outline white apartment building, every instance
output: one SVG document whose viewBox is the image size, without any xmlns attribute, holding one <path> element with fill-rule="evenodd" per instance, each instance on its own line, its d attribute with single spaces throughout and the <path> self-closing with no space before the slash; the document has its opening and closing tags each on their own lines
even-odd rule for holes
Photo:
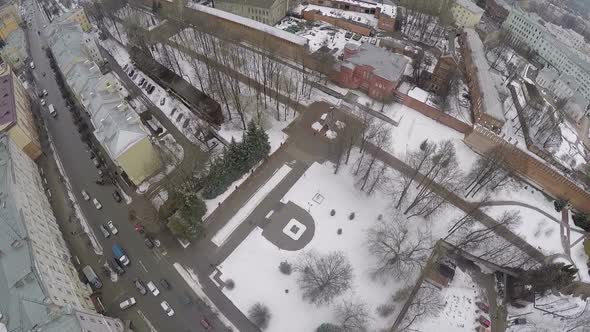
<svg viewBox="0 0 590 332">
<path fill-rule="evenodd" d="M 543 88 L 553 95 L 558 98 L 563 98 L 567 99 L 573 96 L 577 91 L 579 87 L 574 77 L 570 75 L 566 74 L 561 74 L 553 68 L 543 68 L 538 74 L 536 79 L 536 83 Z"/>
<path fill-rule="evenodd" d="M 118 330 L 111 328 L 108 324 L 102 329 L 83 328 L 75 329 L 52 328 L 43 330 L 56 332 L 67 331 L 77 332 L 98 331 L 122 331 L 121 321 L 93 313 L 89 287 L 81 282 L 70 260 L 71 254 L 67 248 L 43 188 L 37 165 L 6 135 L 0 135 L 0 316 L 9 331 L 33 331 L 35 326 L 54 320 L 59 316 L 55 312 L 63 312 L 63 308 L 76 308 L 85 315 L 92 315 L 95 321 L 99 317 L 113 326 L 120 326 Z"/>
<path fill-rule="evenodd" d="M 571 75 L 578 86 L 577 91 L 581 93 L 586 99 L 590 99 L 590 63 L 586 62 L 572 49 L 552 35 L 544 26 L 538 22 L 543 20 L 537 15 L 525 12 L 515 6 L 511 11 L 508 17 L 503 24 L 504 29 L 510 32 L 513 39 L 520 42 L 524 45 L 537 52 L 541 58 L 554 68 L 561 74 Z"/>
<path fill-rule="evenodd" d="M 51 314 L 47 321 L 41 323 L 36 327 L 35 331 L 43 332 L 47 331 L 56 332 L 72 331 L 81 332 L 122 332 L 125 330 L 121 320 L 108 317 L 92 312 L 78 309 L 74 309 L 68 306 L 60 308 Z"/>
<path fill-rule="evenodd" d="M 463 28 L 472 28 L 478 25 L 484 12 L 484 9 L 476 5 L 473 1 L 469 0 L 456 0 L 453 5 L 451 9 L 451 13 L 453 17 L 456 26 Z"/>
</svg>

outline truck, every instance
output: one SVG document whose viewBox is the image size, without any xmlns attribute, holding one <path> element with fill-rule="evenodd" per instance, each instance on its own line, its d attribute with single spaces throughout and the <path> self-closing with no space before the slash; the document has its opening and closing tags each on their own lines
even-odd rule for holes
<svg viewBox="0 0 590 332">
<path fill-rule="evenodd" d="M 100 279 L 96 274 L 92 268 L 91 266 L 87 265 L 82 270 L 84 274 L 84 275 L 88 281 L 94 289 L 98 289 L 102 288 L 102 283 Z"/>
<path fill-rule="evenodd" d="M 52 117 L 56 117 L 57 113 L 53 105 L 51 103 L 48 107 L 49 112 Z"/>
<path fill-rule="evenodd" d="M 113 253 L 116 259 L 124 265 L 126 266 L 130 264 L 129 258 L 127 256 L 125 252 L 122 247 L 118 244 L 114 244 L 112 248 Z"/>
</svg>

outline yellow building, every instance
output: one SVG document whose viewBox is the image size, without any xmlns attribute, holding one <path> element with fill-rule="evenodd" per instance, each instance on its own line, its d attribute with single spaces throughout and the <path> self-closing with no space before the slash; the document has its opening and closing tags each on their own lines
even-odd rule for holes
<svg viewBox="0 0 590 332">
<path fill-rule="evenodd" d="M 0 7 L 0 38 L 5 39 L 14 31 L 18 29 L 21 22 L 21 18 L 18 14 L 18 10 L 16 4 L 7 4 Z"/>
<path fill-rule="evenodd" d="M 58 22 L 67 23 L 76 23 L 81 27 L 84 32 L 88 32 L 91 30 L 91 26 L 87 16 L 83 8 L 80 8 L 72 12 L 64 14 L 62 17 L 58 18 Z"/>
<path fill-rule="evenodd" d="M 9 136 L 16 144 L 21 149 L 33 160 L 37 159 L 42 153 L 38 136 L 31 112 L 31 106 L 30 101 L 22 84 L 6 63 L 0 64 L 0 132 L 7 132 Z"/>
<path fill-rule="evenodd" d="M 476 5 L 473 1 L 469 0 L 456 0 L 451 10 L 452 15 L 456 26 L 462 28 L 473 28 L 478 25 L 482 16 L 485 10 Z"/>
</svg>

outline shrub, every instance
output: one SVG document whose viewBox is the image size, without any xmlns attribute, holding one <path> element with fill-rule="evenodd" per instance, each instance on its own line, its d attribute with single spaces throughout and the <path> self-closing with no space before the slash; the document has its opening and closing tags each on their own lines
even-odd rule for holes
<svg viewBox="0 0 590 332">
<path fill-rule="evenodd" d="M 267 328 L 270 320 L 271 316 L 270 312 L 267 306 L 259 302 L 251 307 L 248 312 L 248 316 L 254 325 L 263 330 Z"/>
<path fill-rule="evenodd" d="M 292 268 L 291 264 L 286 261 L 282 261 L 279 265 L 279 268 L 280 272 L 286 275 L 290 275 L 292 271 Z"/>
<path fill-rule="evenodd" d="M 353 220 L 355 217 L 355 212 L 351 212 L 349 216 L 349 220 Z"/>
<path fill-rule="evenodd" d="M 223 284 L 225 284 L 225 288 L 227 288 L 229 290 L 233 290 L 235 287 L 235 281 L 234 283 L 233 279 L 229 279 Z"/>
<path fill-rule="evenodd" d="M 386 304 L 379 305 L 376 309 L 377 314 L 381 317 L 384 318 L 388 317 L 389 316 L 395 311 L 396 307 L 394 304 L 390 303 L 386 303 Z"/>
<path fill-rule="evenodd" d="M 337 230 L 337 234 L 340 235 L 342 234 L 342 228 L 340 228 Z"/>
</svg>

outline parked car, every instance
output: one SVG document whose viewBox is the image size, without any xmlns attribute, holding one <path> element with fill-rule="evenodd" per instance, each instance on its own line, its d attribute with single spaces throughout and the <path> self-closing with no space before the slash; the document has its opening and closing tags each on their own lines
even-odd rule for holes
<svg viewBox="0 0 590 332">
<path fill-rule="evenodd" d="M 173 316 L 175 312 L 174 311 L 166 301 L 164 301 L 160 304 L 165 313 L 169 316 Z"/>
<path fill-rule="evenodd" d="M 526 318 L 522 317 L 523 318 L 517 318 L 512 321 L 512 324 L 515 325 L 522 325 L 527 324 L 527 322 Z"/>
<path fill-rule="evenodd" d="M 476 302 L 476 306 L 481 310 L 486 313 L 490 312 L 489 311 L 489 306 L 486 304 L 482 302 L 478 302 L 480 301 Z"/>
<path fill-rule="evenodd" d="M 42 90 L 43 96 L 47 96 L 48 94 L 47 90 L 45 89 Z"/>
<path fill-rule="evenodd" d="M 132 80 L 136 80 L 139 74 L 140 73 L 136 73 L 132 76 Z"/>
<path fill-rule="evenodd" d="M 146 290 L 145 286 L 141 280 L 137 278 L 138 279 L 134 279 L 134 281 L 133 281 L 136 288 L 137 288 L 141 295 L 145 295 L 147 294 L 147 290 Z"/>
<path fill-rule="evenodd" d="M 146 246 L 150 249 L 152 249 L 154 247 L 154 243 L 153 242 L 149 237 L 145 237 L 144 242 Z"/>
<path fill-rule="evenodd" d="M 122 68 L 125 72 L 129 66 L 129 64 L 125 64 Z"/>
<path fill-rule="evenodd" d="M 358 41 L 362 38 L 362 36 L 358 34 L 354 34 L 354 36 L 352 38 L 353 40 Z"/>
<path fill-rule="evenodd" d="M 106 228 L 104 225 L 99 225 L 99 228 L 105 238 L 109 238 L 111 234 L 110 233 Z"/>
<path fill-rule="evenodd" d="M 170 290 L 171 287 L 169 282 L 165 279 L 163 278 L 161 279 L 160 280 L 160 284 L 164 289 L 169 290 Z"/>
<path fill-rule="evenodd" d="M 154 296 L 156 296 L 160 294 L 160 292 L 156 286 L 152 281 L 149 281 L 147 285 L 148 289 L 151 291 Z"/>
<path fill-rule="evenodd" d="M 153 85 L 147 90 L 148 94 L 152 94 L 155 89 L 155 86 Z"/>
<path fill-rule="evenodd" d="M 162 97 L 159 102 L 160 106 L 163 106 L 165 104 L 166 100 L 166 98 L 164 97 Z"/>
<path fill-rule="evenodd" d="M 115 235 L 118 233 L 118 229 L 115 226 L 112 220 L 109 220 L 107 224 L 108 227 L 112 234 Z"/>
<path fill-rule="evenodd" d="M 138 85 L 141 86 L 143 83 L 144 85 L 145 80 L 146 79 L 142 77 L 139 81 Z"/>
<path fill-rule="evenodd" d="M 491 324 L 490 320 L 489 320 L 482 315 L 482 316 L 479 317 L 478 320 L 481 325 L 485 327 L 490 327 L 491 325 Z"/>
<path fill-rule="evenodd" d="M 117 190 L 115 190 L 112 195 L 113 195 L 114 200 L 117 202 L 121 202 L 122 198 L 120 194 Z"/>
<path fill-rule="evenodd" d="M 372 45 L 376 45 L 377 41 L 377 38 L 372 38 L 371 37 L 370 42 Z"/>
<path fill-rule="evenodd" d="M 40 102 L 41 105 L 44 106 L 46 105 L 46 101 L 43 99 L 41 99 Z"/>
<path fill-rule="evenodd" d="M 211 325 L 207 319 L 205 318 L 204 318 L 200 320 L 200 323 L 202 327 L 206 330 L 210 330 L 211 329 Z"/>
<path fill-rule="evenodd" d="M 131 69 L 128 74 L 129 77 L 133 77 L 134 73 L 135 75 L 135 70 Z"/>
<path fill-rule="evenodd" d="M 86 190 L 83 189 L 81 192 L 83 197 L 85 201 L 89 201 L 90 199 L 90 197 Z"/>
<path fill-rule="evenodd" d="M 110 267 L 119 275 L 121 275 L 125 273 L 125 270 L 118 264 L 117 260 L 112 259 L 107 261 Z"/>
<path fill-rule="evenodd" d="M 346 32 L 345 35 L 345 39 L 347 39 L 347 40 L 351 38 L 353 36 L 352 32 Z"/>
<path fill-rule="evenodd" d="M 152 85 L 151 83 L 146 83 L 144 86 L 144 87 L 147 91 Z"/>
<path fill-rule="evenodd" d="M 92 199 L 92 200 L 97 210 L 100 210 L 102 207 L 101 203 L 95 198 Z"/>
<path fill-rule="evenodd" d="M 130 298 L 120 303 L 120 308 L 124 310 L 136 304 L 136 301 L 134 297 L 130 297 Z"/>
</svg>

